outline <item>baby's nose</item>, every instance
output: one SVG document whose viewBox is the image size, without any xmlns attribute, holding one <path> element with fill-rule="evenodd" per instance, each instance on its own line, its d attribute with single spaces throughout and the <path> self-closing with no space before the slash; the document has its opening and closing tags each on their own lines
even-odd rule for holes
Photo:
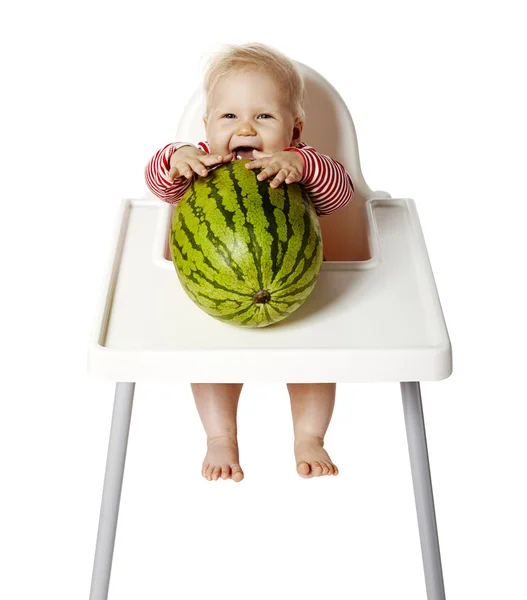
<svg viewBox="0 0 527 600">
<path fill-rule="evenodd" d="M 244 121 L 239 123 L 236 133 L 241 136 L 248 135 L 255 135 L 255 130 L 251 123 L 248 121 Z"/>
</svg>

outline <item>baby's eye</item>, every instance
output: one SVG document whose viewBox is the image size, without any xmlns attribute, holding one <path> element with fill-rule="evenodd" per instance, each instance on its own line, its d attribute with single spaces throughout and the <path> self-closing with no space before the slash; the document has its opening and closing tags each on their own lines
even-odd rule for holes
<svg viewBox="0 0 527 600">
<path fill-rule="evenodd" d="M 264 113 L 258 116 L 262 117 L 271 118 L 272 118 L 272 116 L 266 113 Z"/>
<path fill-rule="evenodd" d="M 228 114 L 224 114 L 222 118 L 235 118 L 235 115 L 232 113 L 226 113 Z"/>
</svg>

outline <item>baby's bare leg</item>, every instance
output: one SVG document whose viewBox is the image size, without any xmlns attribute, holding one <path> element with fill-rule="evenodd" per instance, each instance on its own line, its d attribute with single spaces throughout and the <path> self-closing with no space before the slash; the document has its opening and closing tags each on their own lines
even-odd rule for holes
<svg viewBox="0 0 527 600">
<path fill-rule="evenodd" d="M 338 475 L 338 469 L 324 449 L 324 438 L 334 410 L 336 383 L 316 383 L 314 384 L 287 384 L 290 397 L 295 439 L 294 446 L 298 474 L 305 478 L 322 475 Z"/>
<path fill-rule="evenodd" d="M 199 384 L 193 383 L 191 386 L 197 408 L 207 436 L 207 444 L 208 450 L 202 466 L 202 475 L 209 480 L 226 479 L 231 478 L 238 483 L 245 476 L 238 462 L 239 456 L 237 438 L 237 410 L 239 398 L 243 384 Z"/>
</svg>

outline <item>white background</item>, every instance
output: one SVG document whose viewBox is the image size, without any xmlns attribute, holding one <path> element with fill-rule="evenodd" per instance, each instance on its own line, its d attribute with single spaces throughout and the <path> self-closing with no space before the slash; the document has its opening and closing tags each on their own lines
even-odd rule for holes
<svg viewBox="0 0 527 600">
<path fill-rule="evenodd" d="M 454 352 L 454 374 L 447 381 L 422 384 L 423 398 L 446 588 L 448 600 L 526 599 L 526 411 L 525 172 L 526 155 L 525 24 L 518 2 L 351 2 L 344 15 L 340 3 L 123 1 L 62 2 L 52 1 L 2 9 L 0 38 L 2 62 L 1 157 L 2 191 L 0 234 L 2 265 L 0 445 L 1 482 L 0 509 L 0 598 L 8 600 L 43 598 L 66 600 L 88 598 L 114 390 L 113 385 L 88 379 L 85 356 L 110 255 L 115 219 L 122 197 L 144 197 L 143 167 L 156 149 L 173 140 L 181 110 L 199 82 L 205 58 L 222 43 L 265 42 L 319 71 L 340 91 L 355 121 L 364 176 L 371 188 L 416 201 Z M 340 470 L 340 476 L 306 481 L 296 476 L 289 402 L 285 386 L 246 386 L 240 401 L 238 424 L 243 483 L 205 481 L 200 474 L 206 439 L 188 386 L 137 385 L 110 592 L 110 599 L 342 599 L 346 598 L 423 600 L 425 593 L 399 385 L 339 385 L 334 416 L 325 445 Z"/>
</svg>

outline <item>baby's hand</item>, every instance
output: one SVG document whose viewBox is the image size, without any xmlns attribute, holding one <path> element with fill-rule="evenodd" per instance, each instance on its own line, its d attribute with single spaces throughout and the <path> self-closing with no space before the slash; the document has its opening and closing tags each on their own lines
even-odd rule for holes
<svg viewBox="0 0 527 600">
<path fill-rule="evenodd" d="M 303 157 L 297 151 L 282 151 L 271 154 L 266 154 L 262 152 L 254 150 L 252 155 L 257 159 L 245 164 L 247 169 L 262 168 L 262 170 L 257 176 L 258 181 L 262 181 L 275 174 L 277 176 L 271 181 L 270 186 L 275 188 L 284 181 L 288 184 L 302 180 L 304 165 Z"/>
<path fill-rule="evenodd" d="M 233 157 L 232 153 L 222 156 L 204 153 L 206 152 L 193 146 L 183 146 L 173 153 L 170 159 L 170 170 L 168 174 L 168 178 L 171 183 L 178 177 L 185 177 L 192 180 L 195 172 L 198 176 L 206 176 L 208 173 L 208 167 L 225 162 L 230 162 Z"/>
</svg>

